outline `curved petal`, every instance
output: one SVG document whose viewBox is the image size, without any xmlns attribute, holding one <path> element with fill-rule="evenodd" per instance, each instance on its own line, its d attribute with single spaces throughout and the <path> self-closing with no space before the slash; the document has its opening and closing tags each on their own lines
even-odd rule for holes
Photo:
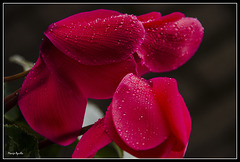
<svg viewBox="0 0 240 162">
<path fill-rule="evenodd" d="M 113 97 L 112 102 L 112 116 L 113 122 L 119 135 L 126 144 L 135 150 L 144 150 L 156 147 L 158 145 L 164 141 L 169 136 L 169 131 L 166 124 L 165 119 L 161 111 L 161 106 L 159 106 L 150 85 L 144 80 L 139 78 L 132 74 L 127 74 L 120 83 Z"/>
<path fill-rule="evenodd" d="M 94 156 L 97 152 L 97 151 L 111 142 L 113 141 L 108 137 L 108 136 L 105 131 L 104 125 L 103 123 L 103 119 L 101 119 L 95 123 L 81 138 L 74 151 L 72 155 L 72 158 L 89 158 L 94 157 Z"/>
<path fill-rule="evenodd" d="M 174 150 L 179 151 L 184 150 L 186 146 L 188 143 L 189 138 L 191 129 L 191 119 L 187 108 L 184 102 L 184 101 L 178 91 L 176 80 L 172 78 L 160 77 L 162 78 L 155 78 L 151 79 L 153 92 L 155 93 L 160 107 L 166 117 L 166 119 L 171 130 L 178 141 L 174 147 Z"/>
<path fill-rule="evenodd" d="M 172 136 L 170 135 L 164 142 L 157 146 L 153 148 L 146 150 L 136 150 L 131 147 L 129 147 L 128 143 L 127 145 L 119 135 L 115 127 L 112 117 L 112 105 L 110 105 L 108 109 L 104 118 L 104 126 L 106 127 L 106 131 L 109 137 L 121 148 L 131 154 L 139 158 L 177 158 L 175 157 L 182 158 L 183 154 L 178 153 L 180 152 L 172 152 L 172 149 L 176 141 L 176 139 Z M 175 153 L 174 155 L 172 154 Z"/>
<path fill-rule="evenodd" d="M 151 12 L 146 14 L 138 16 L 137 15 L 138 20 L 140 20 L 143 24 L 144 26 L 149 25 L 151 25 L 155 21 L 161 17 L 161 14 L 158 12 Z"/>
<path fill-rule="evenodd" d="M 83 64 L 88 65 L 100 65 L 118 62 L 122 61 L 126 59 L 135 52 L 142 43 L 145 35 L 145 31 L 143 26 L 141 22 L 133 15 L 121 14 L 120 15 L 116 12 L 105 10 L 97 10 L 94 11 L 77 14 L 50 25 L 45 34 L 49 39 L 60 51 Z M 98 14 L 100 15 L 98 18 Z"/>
<path fill-rule="evenodd" d="M 193 18 L 184 17 L 184 15 L 180 13 L 175 13 L 162 17 L 153 22 L 152 20 L 151 24 L 144 25 L 146 31 L 146 35 L 144 41 L 141 46 L 137 52 L 147 67 L 153 72 L 167 72 L 176 69 L 181 66 L 189 60 L 194 54 L 197 50 L 202 40 L 203 34 L 203 28 L 201 24 L 197 19 Z"/>
<path fill-rule="evenodd" d="M 69 57 L 65 55 L 53 46 L 51 42 L 45 37 L 42 43 L 40 52 L 44 60 L 48 66 L 54 73 L 58 73 L 60 75 L 71 84 L 75 84 L 82 92 L 85 96 L 89 98 L 100 99 L 106 99 L 112 97 L 119 83 L 125 75 L 131 72 L 136 74 L 136 64 L 134 58 L 130 57 L 125 60 L 118 63 L 115 63 L 103 65 L 89 66 L 91 65 L 84 65 Z"/>
<path fill-rule="evenodd" d="M 19 96 L 18 100 L 18 104 L 23 115 L 25 119 L 32 129 L 43 136 L 56 143 L 62 145 L 68 145 L 75 141 L 81 129 L 86 106 L 87 99 L 72 85 L 67 84 L 62 78 L 53 73 L 48 70 L 41 57 L 40 56 L 32 70 L 29 73 L 23 83 Z"/>
<path fill-rule="evenodd" d="M 75 24 L 83 23 L 87 23 L 91 21 L 93 21 L 99 18 L 102 19 L 107 18 L 105 17 L 117 16 L 122 14 L 122 13 L 112 10 L 101 9 L 97 9 L 97 10 L 85 12 L 78 13 L 61 20 L 55 23 L 68 26 Z"/>
<path fill-rule="evenodd" d="M 150 71 L 145 65 L 143 61 L 142 63 L 141 57 L 140 59 L 137 53 L 134 53 L 133 56 L 136 63 L 137 71 L 137 75 L 139 76 L 143 76 L 145 74 L 149 73 Z"/>
</svg>

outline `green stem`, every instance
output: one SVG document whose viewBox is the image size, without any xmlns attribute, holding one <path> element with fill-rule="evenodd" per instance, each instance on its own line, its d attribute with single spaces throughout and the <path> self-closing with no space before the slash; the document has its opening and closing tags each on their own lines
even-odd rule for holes
<svg viewBox="0 0 240 162">
<path fill-rule="evenodd" d="M 29 72 L 31 70 L 28 70 L 23 72 L 10 76 L 8 76 L 4 77 L 4 82 L 8 82 L 14 80 L 19 79 L 26 76 Z"/>
</svg>

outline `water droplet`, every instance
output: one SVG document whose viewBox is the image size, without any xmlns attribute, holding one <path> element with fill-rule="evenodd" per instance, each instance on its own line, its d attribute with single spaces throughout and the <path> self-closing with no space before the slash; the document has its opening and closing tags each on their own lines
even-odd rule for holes
<svg viewBox="0 0 240 162">
<path fill-rule="evenodd" d="M 119 45 L 121 42 L 121 40 L 118 40 L 117 44 Z"/>
<path fill-rule="evenodd" d="M 122 102 L 125 102 L 125 99 L 122 99 Z"/>
<path fill-rule="evenodd" d="M 166 42 L 163 38 L 161 41 L 162 45 L 163 44 Z"/>
<path fill-rule="evenodd" d="M 65 40 L 68 40 L 68 35 L 66 35 Z"/>
<path fill-rule="evenodd" d="M 193 30 L 193 26 L 191 24 L 188 28 L 188 30 Z"/>
</svg>

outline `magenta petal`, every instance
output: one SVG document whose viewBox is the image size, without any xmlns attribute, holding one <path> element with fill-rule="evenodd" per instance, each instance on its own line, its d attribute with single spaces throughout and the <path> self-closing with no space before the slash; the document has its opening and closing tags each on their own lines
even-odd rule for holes
<svg viewBox="0 0 240 162">
<path fill-rule="evenodd" d="M 137 53 L 134 53 L 133 56 L 136 63 L 137 71 L 137 75 L 140 76 L 144 76 L 142 75 L 146 74 L 150 72 L 148 68 L 145 66 L 144 62 L 142 62 L 141 57 L 140 59 Z"/>
<path fill-rule="evenodd" d="M 63 77 L 67 81 L 71 84 L 75 84 L 82 92 L 85 96 L 89 98 L 100 99 L 106 99 L 112 97 L 119 83 L 126 74 L 131 73 L 136 73 L 136 64 L 134 58 L 131 56 L 125 60 L 118 63 L 115 63 L 103 65 L 89 66 L 91 65 L 84 65 L 69 57 L 65 55 L 53 46 L 51 42 L 46 38 L 44 38 L 41 48 L 41 54 L 44 60 L 50 69 L 55 73 L 57 73 Z"/>
<path fill-rule="evenodd" d="M 127 145 L 136 150 L 144 150 L 149 149 L 155 147 L 161 143 L 168 137 L 169 131 L 166 124 L 165 119 L 161 111 L 161 107 L 159 107 L 150 85 L 144 80 L 139 78 L 132 74 L 127 74 L 120 83 L 113 97 L 112 102 L 112 116 L 114 124 L 119 135 Z"/>
<path fill-rule="evenodd" d="M 176 21 L 186 16 L 182 13 L 178 12 L 173 12 L 175 13 L 172 13 L 168 15 L 166 15 L 160 18 L 155 20 L 152 24 L 148 24 L 151 25 L 157 25 L 167 23 Z"/>
<path fill-rule="evenodd" d="M 81 129 L 86 106 L 86 99 L 81 92 L 76 90 L 76 88 L 71 85 L 66 84 L 61 78 L 53 73 L 49 72 L 46 66 L 40 57 L 33 68 L 29 73 L 26 78 L 22 86 L 19 96 L 18 100 L 18 104 L 23 115 L 25 119 L 32 129 L 43 136 L 52 141 L 58 144 L 63 145 L 68 145 L 75 141 Z"/>
<path fill-rule="evenodd" d="M 108 136 L 105 131 L 103 120 L 104 119 L 101 119 L 95 123 L 81 138 L 74 151 L 72 155 L 72 158 L 89 158 L 94 157 L 94 156 L 97 152 L 97 151 L 111 142 L 113 141 L 108 137 Z"/>
<path fill-rule="evenodd" d="M 75 24 L 80 23 L 87 23 L 91 21 L 95 21 L 96 19 L 100 18 L 100 19 L 108 17 L 121 15 L 121 13 L 113 10 L 99 9 L 97 9 L 97 10 L 85 12 L 78 13 L 61 20 L 55 23 L 57 23 L 63 25 L 72 25 L 73 22 Z"/>
<path fill-rule="evenodd" d="M 174 135 L 178 140 L 175 146 L 174 150 L 183 150 L 186 146 L 188 142 L 190 134 L 191 128 L 191 119 L 187 108 L 184 102 L 184 101 L 178 91 L 176 80 L 172 78 L 166 78 L 162 77 L 164 78 L 155 78 L 150 80 L 152 83 L 152 87 L 153 91 L 158 99 L 159 105 L 161 108 L 165 116 L 170 128 Z"/>
<path fill-rule="evenodd" d="M 148 68 L 153 72 L 165 72 L 169 71 L 174 70 L 181 66 L 189 60 L 194 54 L 197 50 L 202 40 L 203 34 L 203 28 L 201 24 L 197 19 L 193 18 L 186 18 L 182 16 L 179 12 L 178 14 L 173 14 L 162 17 L 155 21 L 150 25 L 145 25 L 146 32 L 146 36 L 144 41 L 141 47 L 139 48 L 138 53 L 140 57 Z"/>
<path fill-rule="evenodd" d="M 117 131 L 113 122 L 112 115 L 112 105 L 110 105 L 106 114 L 104 118 L 104 124 L 106 128 L 106 131 L 109 137 L 121 148 L 131 154 L 139 158 L 167 158 L 172 156 L 176 157 L 176 154 L 180 152 L 173 152 L 175 153 L 173 156 L 172 153 L 172 149 L 176 141 L 172 136 L 170 136 L 162 143 L 155 147 L 151 149 L 145 150 L 138 150 L 134 149 L 127 144 L 119 135 L 119 134 Z M 177 157 L 182 158 L 183 156 L 179 154 L 178 154 L 179 156 Z M 141 133 L 140 131 L 139 135 Z"/>
<path fill-rule="evenodd" d="M 49 39 L 60 51 L 83 64 L 88 65 L 100 65 L 112 63 L 121 61 L 126 59 L 137 50 L 137 49 L 142 43 L 145 35 L 145 31 L 142 23 L 138 20 L 136 16 L 129 15 L 125 14 L 120 14 L 120 15 L 116 12 L 105 10 L 98 10 L 94 11 L 77 14 L 50 25 L 45 34 Z"/>
<path fill-rule="evenodd" d="M 138 20 L 140 20 L 143 24 L 144 26 L 149 25 L 151 25 L 151 23 L 155 23 L 153 22 L 161 17 L 161 14 L 158 12 L 151 12 L 146 14 L 138 16 L 137 15 Z"/>
</svg>

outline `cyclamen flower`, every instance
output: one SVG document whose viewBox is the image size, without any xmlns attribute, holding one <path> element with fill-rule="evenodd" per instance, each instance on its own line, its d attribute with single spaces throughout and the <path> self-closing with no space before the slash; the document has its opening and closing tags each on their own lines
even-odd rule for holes
<svg viewBox="0 0 240 162">
<path fill-rule="evenodd" d="M 162 77 L 150 79 L 149 82 L 132 74 L 128 74 L 123 79 L 119 85 L 113 97 L 112 102 L 107 111 L 105 117 L 97 122 L 83 135 L 75 149 L 72 158 L 86 158 L 93 157 L 99 149 L 113 141 L 122 149 L 137 157 L 142 158 L 181 158 L 184 156 L 187 146 L 191 130 L 191 119 L 187 108 L 182 97 L 178 91 L 176 80 L 171 78 Z"/>
<path fill-rule="evenodd" d="M 142 60 L 142 64 L 149 68 L 150 72 L 167 72 L 176 69 L 181 66 L 189 60 L 194 54 L 197 50 L 202 40 L 203 34 L 203 28 L 201 24 L 197 19 L 183 16 L 184 14 L 177 12 L 161 17 L 160 13 L 154 12 L 137 17 L 142 23 L 146 31 L 144 41 L 143 43 L 137 51 L 138 55 Z"/>
<path fill-rule="evenodd" d="M 116 11 L 106 10 L 96 10 L 94 11 L 80 13 L 51 24 L 45 32 L 45 36 L 41 44 L 39 57 L 35 65 L 26 78 L 23 84 L 19 95 L 18 104 L 23 115 L 30 126 L 37 132 L 55 143 L 62 145 L 67 145 L 72 143 L 77 137 L 81 129 L 86 106 L 87 98 L 102 99 L 106 99 L 112 97 L 119 83 L 126 74 L 133 73 L 139 76 L 151 71 L 156 72 L 160 72 L 173 70 L 185 63 L 195 52 L 201 42 L 203 33 L 203 28 L 197 19 L 189 18 L 185 18 L 183 14 L 179 13 L 175 13 L 161 17 L 160 13 L 154 12 L 137 17 L 133 15 L 122 14 Z"/>
<path fill-rule="evenodd" d="M 18 100 L 18 104 L 25 119 L 33 130 L 50 140 L 61 145 L 68 145 L 76 140 L 82 127 L 83 119 L 86 107 L 87 97 L 96 98 L 110 98 L 114 92 L 118 84 L 127 73 L 136 71 L 135 62 L 132 55 L 142 43 L 145 31 L 142 25 L 135 16 L 121 14 L 115 11 L 105 10 L 96 10 L 96 11 L 81 13 L 77 14 L 50 25 L 46 32 L 40 48 L 40 55 L 35 65 L 25 79 L 20 92 Z"/>
</svg>

